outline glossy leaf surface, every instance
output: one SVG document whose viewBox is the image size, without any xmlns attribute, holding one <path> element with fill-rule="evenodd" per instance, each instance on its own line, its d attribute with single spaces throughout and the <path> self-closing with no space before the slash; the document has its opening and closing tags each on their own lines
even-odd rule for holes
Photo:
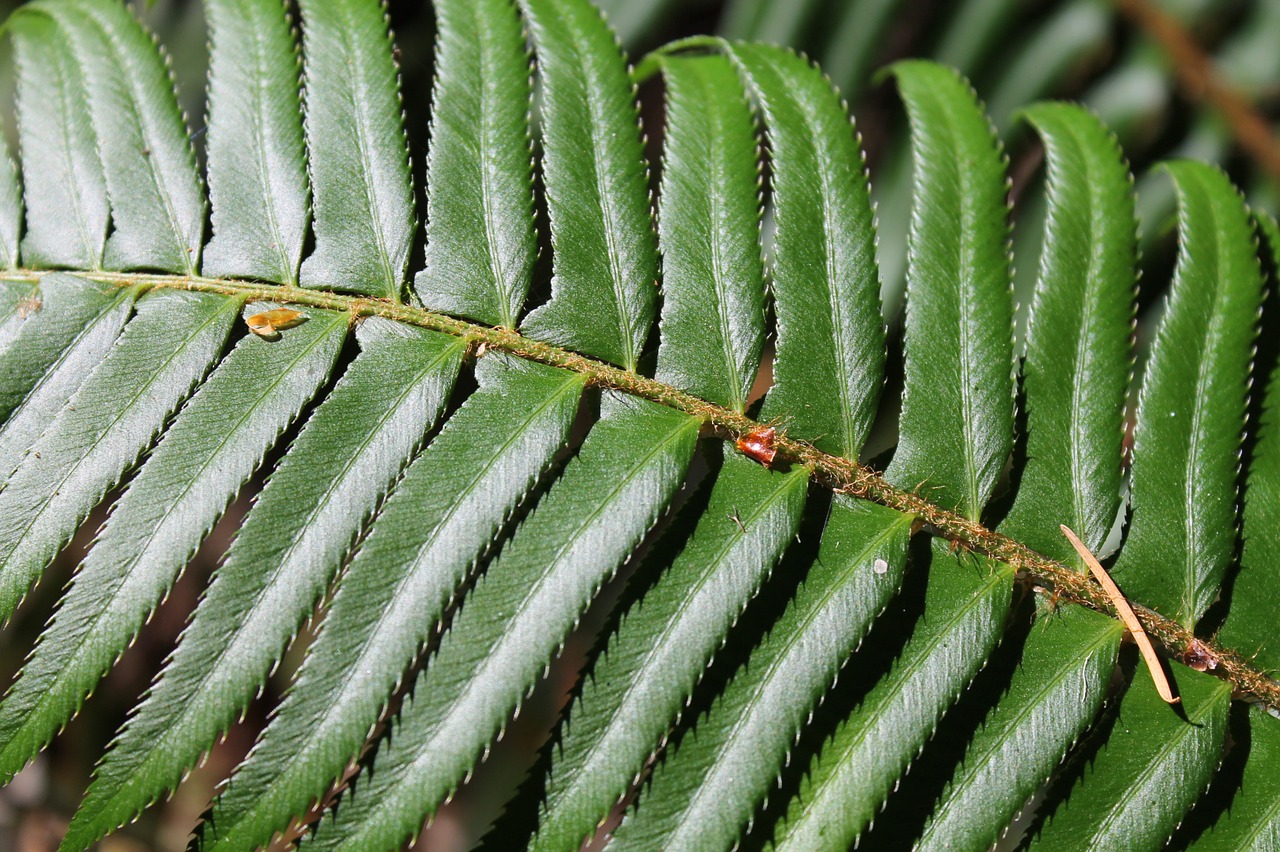
<svg viewBox="0 0 1280 852">
<path fill-rule="evenodd" d="M 1012 448 L 1013 402 L 1010 282 L 1003 158 L 991 127 L 962 79 L 946 68 L 908 61 L 893 67 L 913 128 L 914 192 L 908 254 L 908 286 L 904 338 L 906 383 L 902 401 L 899 443 L 886 477 L 904 489 L 916 490 L 976 521 Z"/>
</svg>

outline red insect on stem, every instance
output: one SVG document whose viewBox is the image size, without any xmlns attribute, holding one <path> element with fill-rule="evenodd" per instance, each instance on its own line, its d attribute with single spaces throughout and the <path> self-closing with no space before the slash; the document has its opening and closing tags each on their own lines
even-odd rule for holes
<svg viewBox="0 0 1280 852">
<path fill-rule="evenodd" d="M 738 450 L 750 458 L 767 467 L 771 465 L 776 456 L 776 430 L 772 427 L 760 427 L 752 430 L 736 440 L 736 446 Z"/>
</svg>

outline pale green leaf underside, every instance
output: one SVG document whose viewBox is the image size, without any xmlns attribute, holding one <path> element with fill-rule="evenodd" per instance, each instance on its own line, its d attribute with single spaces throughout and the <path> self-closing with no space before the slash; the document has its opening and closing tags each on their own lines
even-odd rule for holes
<svg viewBox="0 0 1280 852">
<path fill-rule="evenodd" d="M 0 494 L 0 613 L 7 619 L 31 583 L 68 540 L 93 507 L 135 461 L 219 355 L 237 311 L 238 301 L 208 295 L 167 291 L 148 294 L 137 302 L 137 313 L 103 361 L 90 374 L 55 421 L 44 431 Z M 18 767 L 2 763 L 0 773 L 6 775 Z"/>
<path fill-rule="evenodd" d="M 251 335 L 242 339 L 180 413 L 115 507 L 98 540 L 79 568 L 54 617 L 0 707 L 0 765 L 19 768 L 66 723 L 168 591 L 202 539 L 278 437 L 326 377 L 346 335 L 346 316 L 312 311 L 309 321 L 275 344 Z"/>
<path fill-rule="evenodd" d="M 728 449 L 691 540 L 636 607 L 626 613 L 565 721 L 552 761 L 546 801 L 532 848 L 551 850 L 578 846 L 596 827 L 596 823 L 622 796 L 676 721 L 726 632 L 730 629 L 795 535 L 805 503 L 808 471 L 802 467 L 786 474 L 770 471 Z"/>
<path fill-rule="evenodd" d="M 416 223 L 406 140 L 403 128 L 397 70 L 391 52 L 386 16 L 381 4 L 350 0 L 302 0 L 307 152 L 313 193 L 315 250 L 302 264 L 300 279 L 303 286 L 400 300 Z"/>
<path fill-rule="evenodd" d="M 174 785 L 249 703 L 334 576 L 369 514 L 443 410 L 461 363 L 463 341 L 372 318 L 357 329 L 361 352 L 307 423 L 255 503 L 168 665 L 101 765 L 66 838 L 90 842 L 125 821 Z"/>
<path fill-rule="evenodd" d="M 466 600 L 402 710 L 393 738 L 380 744 L 377 773 L 342 803 L 342 819 L 322 821 L 313 841 L 317 846 L 362 849 L 393 846 L 418 831 L 423 807 L 432 812 L 453 791 L 547 665 L 601 583 L 611 575 L 661 513 L 682 480 L 696 444 L 698 420 L 646 402 L 610 395 L 604 400 L 602 415 L 573 461 Z"/>
<path fill-rule="evenodd" d="M 107 290 L 97 284 L 61 274 L 53 274 L 42 279 L 38 296 L 28 297 L 28 313 L 13 344 L 0 355 L 0 485 L 8 479 L 32 446 L 91 371 L 106 356 L 131 313 L 137 293 L 128 289 Z"/>
<path fill-rule="evenodd" d="M 209 193 L 213 215 L 213 235 L 203 255 L 202 272 L 208 276 L 245 277 L 296 285 L 309 215 L 309 188 L 304 151 L 298 55 L 284 6 L 277 0 L 207 0 L 205 7 L 210 37 L 208 172 Z"/>
<path fill-rule="evenodd" d="M 619 844 L 643 848 L 712 848 L 734 846 L 745 832 L 788 759 L 789 751 L 815 706 L 884 607 L 900 587 L 912 517 L 877 506 L 837 497 L 829 516 L 818 557 L 790 607 L 735 676 L 708 715 L 655 770 L 650 785 L 616 834 Z"/>
<path fill-rule="evenodd" d="M 0 264 L 9 269 L 19 267 L 19 236 L 23 220 L 23 203 L 18 171 L 9 153 L 8 143 L 0 147 Z"/>
<path fill-rule="evenodd" d="M 177 107 L 169 72 L 151 40 L 123 6 L 110 0 L 47 0 L 24 7 L 19 15 L 48 15 L 69 43 L 81 73 L 67 75 L 67 87 L 72 87 L 77 76 L 84 80 L 88 93 L 81 102 L 89 107 L 110 201 L 113 230 L 107 242 L 104 266 L 113 269 L 156 268 L 175 273 L 192 272 L 198 268 L 205 216 L 204 200 L 185 123 Z M 69 98 L 77 93 L 67 88 Z"/>
<path fill-rule="evenodd" d="M 481 387 L 448 421 L 441 432 L 408 468 L 348 569 L 315 645 L 293 689 L 250 760 L 242 766 L 219 801 L 205 838 L 209 846 L 262 842 L 344 771 L 347 755 L 359 749 L 394 688 L 498 529 L 562 446 L 577 409 L 582 383 L 579 376 L 495 355 L 483 359 L 477 371 Z"/>
<path fill-rule="evenodd" d="M 11 28 L 17 74 L 17 108 L 26 204 L 25 232 L 21 249 L 26 265 L 96 269 L 102 266 L 109 220 L 109 207 L 105 174 L 98 153 L 88 103 L 88 94 L 80 64 L 69 54 L 56 23 L 39 15 L 18 15 Z"/>
<path fill-rule="evenodd" d="M 39 297 L 39 283 L 26 280 L 7 280 L 0 277 L 0 354 L 9 348 L 25 323 L 26 319 L 32 315 L 33 301 Z"/>
</svg>

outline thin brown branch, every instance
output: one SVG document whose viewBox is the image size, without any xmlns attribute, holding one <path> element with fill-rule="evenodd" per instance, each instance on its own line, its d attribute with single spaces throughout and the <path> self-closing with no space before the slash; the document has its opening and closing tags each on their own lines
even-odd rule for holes
<svg viewBox="0 0 1280 852">
<path fill-rule="evenodd" d="M 1149 0 L 1115 0 L 1117 8 L 1161 46 L 1167 56 L 1184 94 L 1194 100 L 1204 102 L 1219 113 L 1226 122 L 1241 148 L 1280 186 L 1280 143 L 1267 122 L 1256 110 L 1248 98 L 1224 81 L 1217 72 L 1211 59 L 1178 21 Z"/>
<path fill-rule="evenodd" d="M 1169 704 L 1178 703 L 1181 699 L 1174 695 L 1160 659 L 1141 622 L 1120 589 L 1094 555 L 1068 526 L 1060 525 L 1061 531 L 1084 561 L 1095 578 L 1108 595 L 1114 608 L 1138 645 L 1152 679 L 1161 698 Z"/>
</svg>

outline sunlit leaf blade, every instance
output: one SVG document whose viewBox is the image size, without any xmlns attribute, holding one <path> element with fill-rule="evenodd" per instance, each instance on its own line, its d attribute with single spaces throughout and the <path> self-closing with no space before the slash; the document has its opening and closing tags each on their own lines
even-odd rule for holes
<svg viewBox="0 0 1280 852">
<path fill-rule="evenodd" d="M 27 320 L 38 309 L 39 287 L 38 283 L 27 280 L 6 280 L 0 277 L 0 353 L 4 352 L 12 344 Z"/>
<path fill-rule="evenodd" d="M 930 738 L 938 722 L 985 661 L 1001 635 L 1001 624 L 1011 602 L 1013 568 L 961 554 L 949 554 L 946 541 L 934 540 L 923 612 L 892 671 L 871 692 L 824 746 L 777 831 L 776 847 L 789 850 L 849 847 L 864 832 L 883 805 L 901 775 Z M 859 678 L 859 660 L 856 654 L 844 676 Z"/>
<path fill-rule="evenodd" d="M 659 236 L 663 262 L 663 304 L 657 374 L 658 380 L 739 412 L 744 412 L 760 361 L 764 338 L 764 283 L 759 237 L 761 211 L 758 187 L 757 144 L 754 122 L 737 74 L 723 57 L 664 58 L 667 115 L 659 212 Z"/>
<path fill-rule="evenodd" d="M 1262 293 L 1262 279 L 1255 248 L 1253 226 L 1239 194 L 1222 173 L 1211 166 L 1185 161 L 1166 166 L 1178 192 L 1180 245 L 1174 281 L 1143 378 L 1136 422 L 1130 491 L 1132 506 L 1128 537 L 1112 573 L 1127 595 L 1191 629 L 1216 597 L 1236 546 L 1236 482 L 1252 351 Z"/>
<path fill-rule="evenodd" d="M 239 301 L 209 295 L 167 290 L 151 293 L 137 301 L 136 314 L 107 355 L 39 439 L 0 495 L 0 620 L 7 618 L 32 582 L 68 540 L 93 507 L 151 443 L 167 419 L 218 358 L 237 312 Z"/>
<path fill-rule="evenodd" d="M 364 523 L 444 407 L 461 363 L 464 341 L 370 317 L 356 331 L 362 350 L 303 429 L 257 499 L 167 666 L 99 766 L 93 782 L 65 837 L 67 846 L 87 845 L 135 816 L 148 803 L 175 787 L 183 774 L 247 706 L 331 580 Z"/>
<path fill-rule="evenodd" d="M 381 743 L 371 773 L 340 802 L 335 815 L 321 822 L 314 840 L 317 846 L 362 849 L 392 847 L 417 832 L 423 821 L 453 791 L 534 684 L 601 583 L 613 573 L 660 514 L 681 483 L 696 442 L 699 420 L 644 401 L 611 395 L 604 402 L 602 415 L 573 461 L 471 593 L 404 706 L 390 740 Z"/>
<path fill-rule="evenodd" d="M 1210 832 L 1194 844 L 1192 848 L 1211 850 L 1272 850 L 1280 847 L 1280 770 L 1280 720 L 1260 708 L 1254 707 L 1248 711 L 1248 746 L 1247 760 L 1239 789 L 1232 800 L 1229 811 L 1221 816 Z M 1244 744 L 1237 742 L 1234 747 L 1241 748 Z"/>
<path fill-rule="evenodd" d="M 1008 688 L 969 743 L 963 760 L 934 810 L 916 847 L 922 849 L 991 848 L 1002 836 L 1014 818 L 1060 762 L 1070 747 L 1092 722 L 1102 704 L 1118 652 L 1122 629 L 1119 621 L 1076 606 L 1069 606 L 1041 615 L 1026 641 L 1018 668 Z"/>
<path fill-rule="evenodd" d="M 777 322 L 773 383 L 761 415 L 782 420 L 791 435 L 808 440 L 829 453 L 856 459 L 874 416 L 883 378 L 885 348 L 875 251 L 875 235 L 862 154 L 845 106 L 820 71 L 783 48 L 746 44 L 729 46 L 729 52 L 750 84 L 764 114 L 770 161 L 775 228 L 771 267 Z"/>
<path fill-rule="evenodd" d="M 525 317 L 521 328 L 528 335 L 635 370 L 653 319 L 657 298 L 657 255 L 633 86 L 616 42 L 597 9 L 585 0 L 519 0 L 533 41 L 539 71 L 542 165 L 554 252 L 551 300 Z"/>
<path fill-rule="evenodd" d="M 210 528 L 276 440 L 327 377 L 346 334 L 347 316 L 312 310 L 310 319 L 272 344 L 251 334 L 243 338 L 182 410 L 117 504 L 92 549 L 81 563 L 54 616 L 0 707 L 0 770 L 7 774 L 21 767 L 70 719 L 169 589 Z"/>
<path fill-rule="evenodd" d="M 1012 443 L 1013 413 L 1011 307 L 1004 163 L 999 144 L 966 83 L 948 68 L 910 60 L 892 66 L 911 122 L 914 177 L 908 256 L 908 286 L 904 337 L 905 379 L 898 446 L 886 477 L 901 488 L 912 489 L 972 520 L 977 520 L 1009 455 Z"/>
<path fill-rule="evenodd" d="M 383 4 L 366 0 L 302 0 L 307 152 L 313 194 L 315 251 L 302 263 L 301 285 L 399 300 L 415 229 L 413 194 L 402 116 L 399 82 Z"/>
<path fill-rule="evenodd" d="M 1101 751 L 1089 764 L 1084 776 L 1033 842 L 1033 847 L 1048 849 L 1160 848 L 1205 788 L 1222 758 L 1231 687 L 1228 682 L 1170 663 L 1181 698 L 1181 713 L 1160 698 L 1148 676 L 1137 671 L 1118 708 L 1118 717 Z"/>
<path fill-rule="evenodd" d="M 531 72 L 520 21 L 510 0 L 442 0 L 433 4 L 438 22 L 430 147 L 427 165 L 427 239 L 425 269 L 418 273 L 413 284 L 425 307 L 470 318 L 491 325 L 514 328 L 528 291 L 536 249 L 533 209 L 530 127 Z"/>
<path fill-rule="evenodd" d="M 1031 312 L 1023 381 L 1027 410 L 1026 457 L 1015 502 L 1000 529 L 1051 558 L 1079 565 L 1079 558 L 1057 528 L 1065 523 L 1096 553 L 1115 522 L 1121 495 L 1124 406 L 1131 358 L 1130 327 L 1136 278 L 1136 242 L 1131 181 L 1114 138 L 1090 113 L 1078 106 L 1042 102 L 1023 113 L 1045 142 L 1048 173 L 1047 225 Z"/>
<path fill-rule="evenodd" d="M 827 523 L 818 557 L 791 605 L 728 685 L 706 718 L 655 769 L 652 781 L 615 835 L 620 845 L 636 848 L 705 849 L 733 847 L 741 838 L 787 762 L 790 750 L 809 716 L 871 624 L 900 586 L 912 516 L 838 496 Z"/>
<path fill-rule="evenodd" d="M 582 695 L 571 710 L 553 755 L 546 801 L 531 848 L 550 850 L 577 848 L 622 797 L 679 716 L 721 642 L 795 535 L 805 503 L 809 471 L 799 467 L 787 473 L 771 472 L 725 445 L 725 459 L 688 545 L 641 600 L 629 610 L 583 686 Z"/>
<path fill-rule="evenodd" d="M 80 66 L 53 20 L 42 16 L 18 14 L 10 26 L 17 69 L 17 109 L 26 205 L 26 229 L 21 243 L 25 263 L 32 267 L 59 266 L 83 269 L 101 268 L 109 221 L 109 206 L 105 178 L 89 109 L 86 86 Z"/>
<path fill-rule="evenodd" d="M 284 7 L 278 0 L 204 0 L 210 40 L 207 153 L 209 193 L 212 206 L 213 236 L 205 250 L 202 269 L 206 276 L 256 278 L 277 283 L 296 284 L 309 215 L 298 62 L 295 42 Z"/>
<path fill-rule="evenodd" d="M 1280 368 L 1276 368 L 1267 382 L 1263 415 L 1255 430 L 1257 440 L 1253 449 L 1243 507 L 1243 551 L 1238 572 L 1230 586 L 1229 609 L 1217 638 L 1226 646 L 1237 650 L 1272 672 L 1280 668 L 1280 642 L 1277 638 L 1277 602 L 1280 598 L 1280 536 L 1275 535 L 1280 526 L 1280 411 Z M 1272 257 L 1280 259 L 1280 232 L 1273 217 L 1263 214 L 1256 218 Z"/>
<path fill-rule="evenodd" d="M 44 0 L 23 8 L 22 14 L 42 14 L 52 18 L 63 35 L 62 49 L 74 56 L 87 86 L 87 99 L 111 204 L 112 231 L 107 243 L 104 265 L 111 269 L 153 268 L 176 273 L 193 273 L 198 267 L 205 217 L 204 199 L 185 122 L 177 105 L 170 74 L 156 46 L 123 4 L 104 0 Z"/>
<path fill-rule="evenodd" d="M 477 370 L 480 387 L 447 422 L 439 435 L 407 469 L 346 572 L 322 628 L 294 686 L 253 753 L 232 778 L 201 838 L 207 847 L 237 848 L 263 841 L 327 788 L 359 749 L 407 667 L 434 630 L 467 573 L 508 516 L 563 445 L 576 412 L 583 384 L 580 376 L 497 355 L 483 357 Z"/>
<path fill-rule="evenodd" d="M 4 483 L 23 460 L 29 448 L 51 424 L 71 396 L 112 347 L 133 310 L 136 291 L 129 288 L 112 288 L 58 273 L 42 278 L 36 310 L 34 301 L 13 346 L 0 353 L 0 463 L 0 484 Z"/>
</svg>

